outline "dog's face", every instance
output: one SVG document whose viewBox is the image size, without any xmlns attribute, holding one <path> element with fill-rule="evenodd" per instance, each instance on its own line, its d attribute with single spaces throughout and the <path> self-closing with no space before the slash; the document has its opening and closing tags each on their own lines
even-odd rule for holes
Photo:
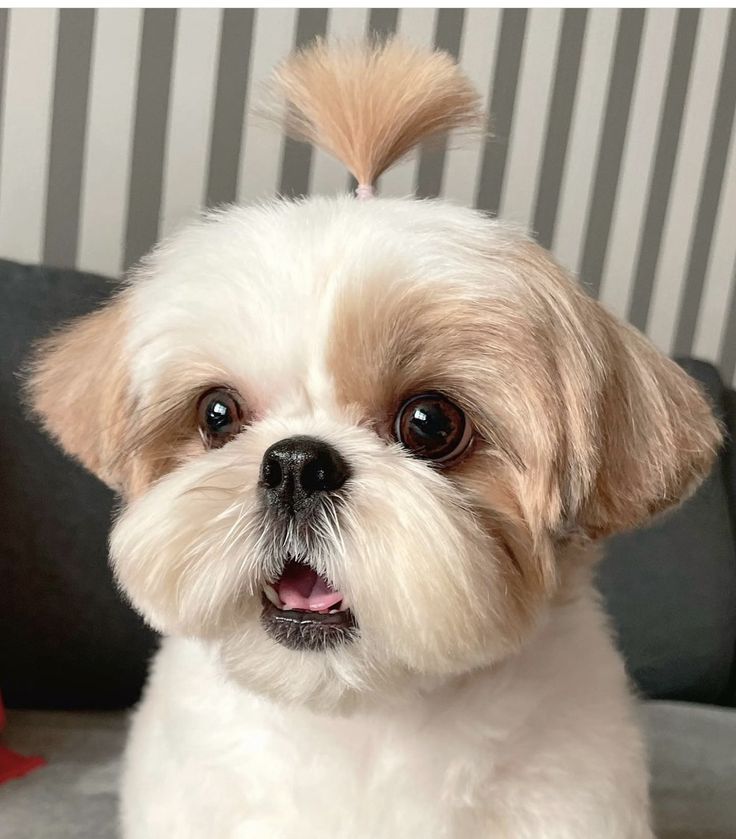
<svg viewBox="0 0 736 839">
<path fill-rule="evenodd" d="M 704 399 L 681 371 L 583 295 L 540 248 L 475 213 L 437 203 L 343 198 L 228 210 L 180 233 L 148 259 L 124 294 L 106 309 L 75 324 L 42 347 L 31 387 L 37 409 L 64 446 L 122 494 L 124 506 L 111 535 L 111 555 L 117 578 L 137 609 L 159 630 L 211 640 L 233 677 L 284 701 L 333 706 L 351 696 L 459 673 L 503 659 L 518 648 L 542 616 L 559 586 L 558 548 L 577 533 L 591 539 L 637 524 L 680 498 L 706 471 L 719 435 Z"/>
</svg>

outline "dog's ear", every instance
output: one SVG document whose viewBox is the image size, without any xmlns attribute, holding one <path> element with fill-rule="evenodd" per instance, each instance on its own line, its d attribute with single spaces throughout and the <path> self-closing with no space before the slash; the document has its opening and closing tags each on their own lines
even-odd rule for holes
<svg viewBox="0 0 736 839">
<path fill-rule="evenodd" d="M 557 442 L 554 468 L 558 493 L 544 492 L 553 499 L 546 516 L 548 528 L 562 515 L 563 532 L 575 527 L 594 539 L 633 528 L 683 499 L 707 475 L 721 440 L 721 430 L 700 387 L 675 363 L 661 354 L 641 332 L 613 317 L 558 266 L 545 250 L 528 242 L 514 249 L 517 271 L 529 294 L 528 305 L 535 319 L 526 341 L 536 341 L 538 363 L 547 373 L 533 375 L 532 381 L 543 382 L 549 401 L 556 406 L 554 438 Z"/>
<path fill-rule="evenodd" d="M 120 458 L 130 431 L 132 410 L 128 394 L 128 379 L 124 358 L 125 303 L 119 298 L 96 312 L 75 320 L 39 344 L 30 363 L 25 387 L 26 399 L 47 430 L 65 450 L 113 489 L 121 491 L 127 482 L 131 465 Z"/>
<path fill-rule="evenodd" d="M 595 303 L 603 354 L 600 362 L 603 372 L 597 414 L 595 449 L 598 461 L 592 486 L 580 510 L 579 521 L 590 536 L 597 537 L 638 526 L 652 516 L 679 502 L 693 490 L 707 474 L 721 440 L 720 428 L 699 386 L 675 363 L 663 355 L 639 331 L 619 322 Z"/>
</svg>

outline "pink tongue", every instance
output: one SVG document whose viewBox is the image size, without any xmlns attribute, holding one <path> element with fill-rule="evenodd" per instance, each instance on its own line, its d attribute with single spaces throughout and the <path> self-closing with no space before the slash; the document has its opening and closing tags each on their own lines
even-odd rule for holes
<svg viewBox="0 0 736 839">
<path fill-rule="evenodd" d="M 343 598 L 342 594 L 333 590 L 314 570 L 305 565 L 294 563 L 289 565 L 276 587 L 279 598 L 287 608 L 308 611 L 320 611 L 329 609 L 338 604 Z"/>
</svg>

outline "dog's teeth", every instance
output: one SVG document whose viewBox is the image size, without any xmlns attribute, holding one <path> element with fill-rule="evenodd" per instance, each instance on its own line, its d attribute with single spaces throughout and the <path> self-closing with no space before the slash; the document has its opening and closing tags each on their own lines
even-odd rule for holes
<svg viewBox="0 0 736 839">
<path fill-rule="evenodd" d="M 280 608 L 284 608 L 281 603 L 280 599 L 276 591 L 272 586 L 268 584 L 264 584 L 263 589 L 266 596 L 272 604 Z"/>
<path fill-rule="evenodd" d="M 348 600 L 345 596 L 340 603 L 339 606 L 338 611 L 345 611 L 349 609 L 350 605 Z"/>
</svg>

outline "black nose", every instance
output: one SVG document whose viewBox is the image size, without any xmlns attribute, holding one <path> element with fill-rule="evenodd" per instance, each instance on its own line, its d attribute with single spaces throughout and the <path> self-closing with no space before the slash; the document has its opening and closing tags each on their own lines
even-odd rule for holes
<svg viewBox="0 0 736 839">
<path fill-rule="evenodd" d="M 264 454 L 261 467 L 261 481 L 269 500 L 279 506 L 294 510 L 302 506 L 314 495 L 321 492 L 331 492 L 341 488 L 349 476 L 349 467 L 337 450 L 325 442 L 306 436 L 296 436 L 276 442 Z"/>
</svg>

